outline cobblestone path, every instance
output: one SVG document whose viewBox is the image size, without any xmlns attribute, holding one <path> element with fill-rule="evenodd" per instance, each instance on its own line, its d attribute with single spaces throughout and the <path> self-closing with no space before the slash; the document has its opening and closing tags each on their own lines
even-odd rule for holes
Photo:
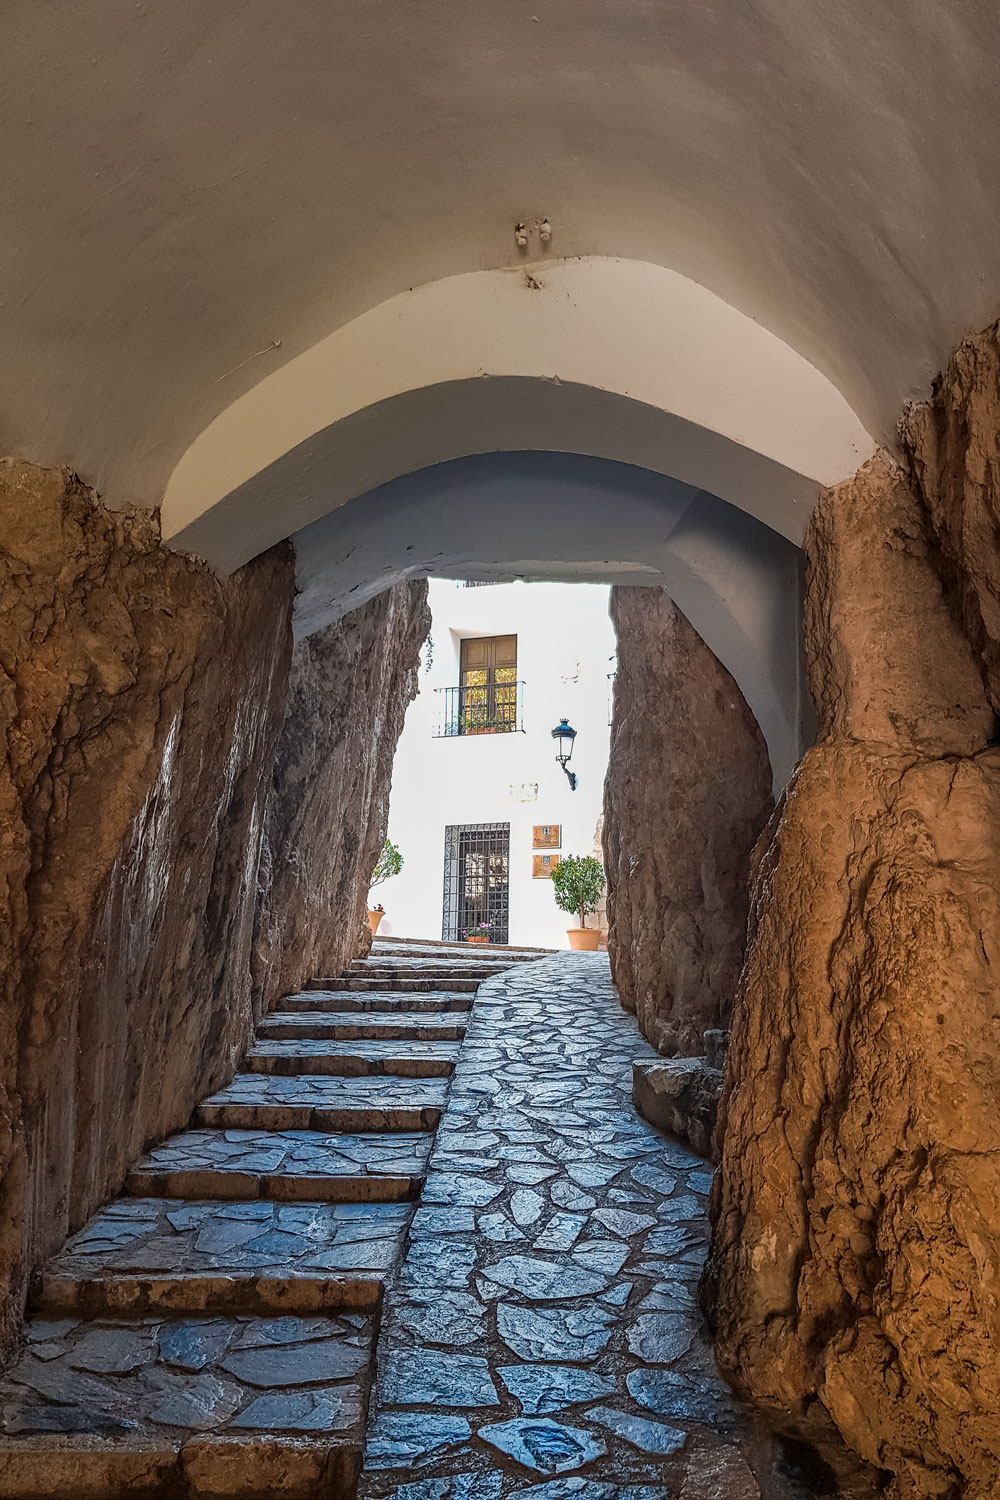
<svg viewBox="0 0 1000 1500">
<path fill-rule="evenodd" d="M 706 1251 L 710 1171 L 703 1161 L 662 1137 L 636 1115 L 630 1101 L 632 1060 L 654 1056 L 618 1004 L 604 956 L 566 954 L 506 971 L 481 987 L 432 1154 L 406 1257 L 387 1298 L 379 1340 L 377 1386 L 370 1410 L 362 1493 L 370 1500 L 601 1500 L 796 1500 L 824 1496 L 870 1497 L 877 1493 L 874 1477 L 824 1432 L 821 1451 L 809 1443 L 775 1440 L 739 1405 L 719 1377 L 696 1303 L 696 1287 Z"/>
<path fill-rule="evenodd" d="M 0 1494 L 5 1500 L 221 1497 L 352 1500 L 360 1464 L 379 1310 L 385 1280 L 399 1259 L 480 977 L 516 959 L 515 953 L 481 958 L 379 945 L 376 957 L 285 1001 L 264 1023 L 237 1079 L 200 1106 L 191 1127 L 167 1139 L 136 1164 L 120 1197 L 75 1235 L 38 1278 L 23 1351 L 0 1380 Z"/>
<path fill-rule="evenodd" d="M 190 1126 L 152 1149 L 130 1172 L 125 1192 L 72 1237 L 38 1277 L 23 1350 L 0 1379 L 0 1500 L 223 1500 L 353 1500 L 368 1434 L 362 1493 L 373 1500 L 815 1500 L 832 1495 L 870 1500 L 876 1489 L 841 1446 L 775 1441 L 739 1406 L 717 1376 L 694 1296 L 707 1238 L 705 1164 L 640 1121 L 630 1105 L 631 1062 L 652 1055 L 618 1004 L 603 956 L 460 955 L 380 944 L 375 958 L 280 1002 L 232 1083 L 201 1104 Z"/>
</svg>

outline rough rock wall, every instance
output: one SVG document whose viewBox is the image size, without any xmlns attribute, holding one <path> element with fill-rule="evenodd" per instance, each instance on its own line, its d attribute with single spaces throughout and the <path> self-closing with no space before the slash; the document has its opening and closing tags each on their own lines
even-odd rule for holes
<svg viewBox="0 0 1000 1500">
<path fill-rule="evenodd" d="M 996 963 L 1000 962 L 1000 751 L 990 747 L 997 727 L 974 651 L 934 567 L 933 513 L 882 455 L 821 500 L 808 534 L 806 639 L 820 740 L 806 755 L 756 852 L 747 958 L 734 1016 L 720 1124 L 723 1158 L 713 1198 L 714 1242 L 705 1282 L 721 1366 L 739 1388 L 786 1409 L 819 1395 L 852 1446 L 896 1475 L 897 1496 L 996 1496 L 1000 1491 L 1000 1097 Z M 952 512 L 944 536 L 963 532 Z"/>
<path fill-rule="evenodd" d="M 254 977 L 262 1003 L 300 987 L 310 975 L 339 973 L 351 958 L 367 951 L 371 940 L 366 918 L 368 882 L 385 838 L 392 764 L 407 705 L 416 694 L 419 653 L 430 626 L 426 580 L 397 584 L 362 607 L 295 646 L 286 713 L 275 762 L 272 794 L 268 804 Z"/>
<path fill-rule="evenodd" d="M 976 652 L 993 706 L 1000 710 L 1000 328 L 998 324 L 962 342 L 944 374 L 935 383 L 931 401 L 908 410 L 902 424 L 902 437 L 915 485 L 929 515 L 937 547 L 939 568 L 957 602 L 965 629 Z"/>
<path fill-rule="evenodd" d="M 251 1030 L 250 950 L 264 812 L 290 661 L 293 566 L 290 548 L 275 549 L 228 580 L 160 546 L 156 521 L 146 513 L 105 511 L 71 475 L 10 460 L 0 463 L 0 729 L 4 756 L 0 772 L 0 1346 L 16 1331 L 28 1269 L 113 1190 L 144 1141 L 184 1123 L 196 1098 L 231 1072 Z"/>
<path fill-rule="evenodd" d="M 610 606 L 619 641 L 610 756 L 604 794 L 604 849 L 608 887 L 609 949 L 613 977 L 623 1004 L 636 1013 L 640 1029 L 662 1053 L 691 1055 L 704 1051 L 704 1031 L 727 1026 L 744 952 L 750 853 L 773 808 L 771 769 L 763 737 L 736 683 L 662 589 L 614 587 Z"/>
</svg>

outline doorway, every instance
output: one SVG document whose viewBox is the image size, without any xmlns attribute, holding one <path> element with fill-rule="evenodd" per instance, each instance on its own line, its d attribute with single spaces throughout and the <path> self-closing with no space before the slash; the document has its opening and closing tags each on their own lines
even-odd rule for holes
<svg viewBox="0 0 1000 1500">
<path fill-rule="evenodd" d="M 448 825 L 445 831 L 444 890 L 442 933 L 443 940 L 461 941 L 468 930 L 483 924 L 488 925 L 491 943 L 508 943 L 509 899 L 509 859 L 510 823 L 485 823 L 472 825 Z"/>
</svg>

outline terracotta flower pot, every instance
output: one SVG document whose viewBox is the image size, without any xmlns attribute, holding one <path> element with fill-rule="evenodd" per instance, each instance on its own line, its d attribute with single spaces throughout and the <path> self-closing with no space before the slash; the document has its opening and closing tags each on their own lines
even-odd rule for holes
<svg viewBox="0 0 1000 1500">
<path fill-rule="evenodd" d="M 573 928 L 567 930 L 570 949 L 577 951 L 597 951 L 601 935 L 599 929 Z"/>
<path fill-rule="evenodd" d="M 381 911 L 369 909 L 367 913 L 368 925 L 373 936 L 376 934 L 380 923 L 384 915 L 384 911 Z"/>
<path fill-rule="evenodd" d="M 475 935 L 466 937 L 465 941 L 468 943 L 479 944 L 488 944 L 490 940 L 488 936 L 484 935 Z"/>
</svg>

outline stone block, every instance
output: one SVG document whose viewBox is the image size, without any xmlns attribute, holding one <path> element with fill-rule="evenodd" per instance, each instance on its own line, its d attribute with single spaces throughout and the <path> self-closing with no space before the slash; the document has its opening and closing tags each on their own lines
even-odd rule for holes
<svg viewBox="0 0 1000 1500">
<path fill-rule="evenodd" d="M 723 1072 L 710 1066 L 705 1058 L 678 1057 L 659 1061 L 638 1061 L 633 1064 L 633 1101 L 638 1112 L 655 1127 L 688 1143 L 695 1152 L 716 1164 L 719 1159 L 716 1130 L 719 1103 L 723 1084 Z"/>
</svg>

